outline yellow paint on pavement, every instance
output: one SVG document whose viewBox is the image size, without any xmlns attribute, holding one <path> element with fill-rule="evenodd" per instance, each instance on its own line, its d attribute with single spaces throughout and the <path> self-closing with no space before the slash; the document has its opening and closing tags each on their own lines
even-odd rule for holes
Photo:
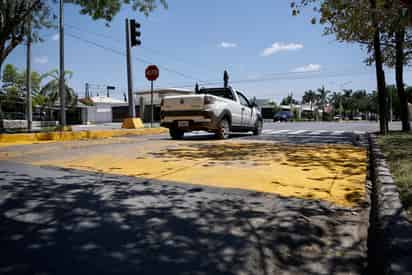
<svg viewBox="0 0 412 275">
<path fill-rule="evenodd" d="M 233 188 L 278 194 L 283 196 L 300 198 L 324 200 L 338 205 L 352 207 L 363 201 L 365 194 L 366 166 L 366 150 L 358 147 L 338 145 L 318 146 L 307 146 L 285 145 L 272 143 L 228 141 L 208 143 L 202 142 L 183 142 L 160 144 L 157 149 L 152 148 L 144 149 L 136 147 L 135 151 L 129 149 L 128 154 L 96 154 L 68 159 L 37 162 L 38 165 L 50 165 L 68 168 L 140 177 L 148 179 L 163 180 L 225 188 Z"/>
<path fill-rule="evenodd" d="M 0 134 L 0 146 L 5 146 L 18 145 L 38 143 L 45 142 L 52 142 L 69 141 L 91 139 L 100 139 L 124 136 L 131 135 L 152 135 L 166 133 L 168 129 L 164 128 L 145 128 L 141 129 L 130 129 L 108 130 L 86 131 L 82 131 L 72 132 L 68 131 L 54 132 L 30 133 L 24 134 Z"/>
</svg>

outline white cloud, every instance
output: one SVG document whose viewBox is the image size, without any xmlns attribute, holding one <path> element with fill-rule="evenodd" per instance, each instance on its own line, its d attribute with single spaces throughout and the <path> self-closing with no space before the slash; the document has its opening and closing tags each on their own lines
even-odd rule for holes
<svg viewBox="0 0 412 275">
<path fill-rule="evenodd" d="M 55 41 L 59 40 L 59 34 L 57 33 L 52 36 L 52 40 Z"/>
<path fill-rule="evenodd" d="M 35 57 L 34 60 L 34 62 L 40 64 L 44 64 L 48 63 L 48 57 L 46 56 L 38 56 L 40 57 Z"/>
<path fill-rule="evenodd" d="M 292 72 L 315 72 L 320 71 L 321 67 L 321 65 L 319 64 L 309 64 L 307 65 L 293 69 Z"/>
<path fill-rule="evenodd" d="M 302 49 L 304 47 L 303 44 L 297 43 L 288 43 L 276 42 L 272 44 L 271 47 L 265 48 L 261 54 L 261 56 L 269 56 L 282 51 L 294 51 Z"/>
<path fill-rule="evenodd" d="M 237 44 L 235 43 L 225 42 L 221 42 L 219 45 L 219 47 L 224 48 L 233 48 L 237 47 Z"/>
</svg>

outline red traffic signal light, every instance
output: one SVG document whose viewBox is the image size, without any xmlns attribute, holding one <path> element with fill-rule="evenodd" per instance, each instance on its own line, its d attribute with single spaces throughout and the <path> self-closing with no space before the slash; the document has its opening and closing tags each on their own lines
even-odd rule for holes
<svg viewBox="0 0 412 275">
<path fill-rule="evenodd" d="M 130 20 L 130 27 L 131 45 L 132 47 L 141 45 L 141 44 L 140 35 L 141 37 L 140 26 L 141 26 L 140 23 L 139 23 L 134 20 Z"/>
</svg>

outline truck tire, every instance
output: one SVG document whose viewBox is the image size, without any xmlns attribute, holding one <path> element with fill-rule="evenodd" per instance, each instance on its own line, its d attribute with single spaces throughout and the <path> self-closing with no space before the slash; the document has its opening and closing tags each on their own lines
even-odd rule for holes
<svg viewBox="0 0 412 275">
<path fill-rule="evenodd" d="M 170 128 L 172 129 L 169 129 L 169 131 L 171 138 L 175 140 L 179 140 L 183 138 L 184 134 L 185 133 L 181 130 L 177 129 Z"/>
<path fill-rule="evenodd" d="M 218 129 L 216 133 L 216 138 L 219 139 L 225 139 L 229 138 L 230 127 L 230 123 L 229 122 L 226 118 L 224 118 L 219 122 L 219 126 Z"/>
<path fill-rule="evenodd" d="M 261 135 L 263 126 L 263 124 L 262 120 L 257 120 L 255 127 L 253 131 L 253 135 L 255 135 L 256 136 Z"/>
</svg>

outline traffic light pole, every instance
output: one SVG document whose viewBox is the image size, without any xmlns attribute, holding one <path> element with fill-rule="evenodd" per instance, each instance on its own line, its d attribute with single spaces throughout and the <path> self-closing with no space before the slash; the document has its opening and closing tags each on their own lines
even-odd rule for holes
<svg viewBox="0 0 412 275">
<path fill-rule="evenodd" d="M 65 98 L 66 95 L 65 90 L 64 67 L 64 24 L 63 26 L 64 20 L 63 18 L 64 14 L 64 1 L 60 0 L 60 8 L 59 29 L 60 54 L 59 79 L 59 86 L 60 108 L 60 123 L 62 127 L 66 126 Z"/>
<path fill-rule="evenodd" d="M 32 106 L 31 85 L 32 87 L 31 80 L 31 17 L 30 15 L 29 22 L 29 28 L 28 26 L 29 32 L 27 36 L 27 45 L 26 76 L 26 110 L 27 128 L 29 132 L 32 130 Z"/>
<path fill-rule="evenodd" d="M 133 76 L 132 69 L 131 50 L 130 31 L 130 27 L 129 20 L 127 19 L 125 20 L 126 32 L 126 49 L 127 69 L 128 89 L 128 101 L 129 115 L 131 118 L 135 118 L 136 116 L 134 104 L 133 91 Z"/>
</svg>

